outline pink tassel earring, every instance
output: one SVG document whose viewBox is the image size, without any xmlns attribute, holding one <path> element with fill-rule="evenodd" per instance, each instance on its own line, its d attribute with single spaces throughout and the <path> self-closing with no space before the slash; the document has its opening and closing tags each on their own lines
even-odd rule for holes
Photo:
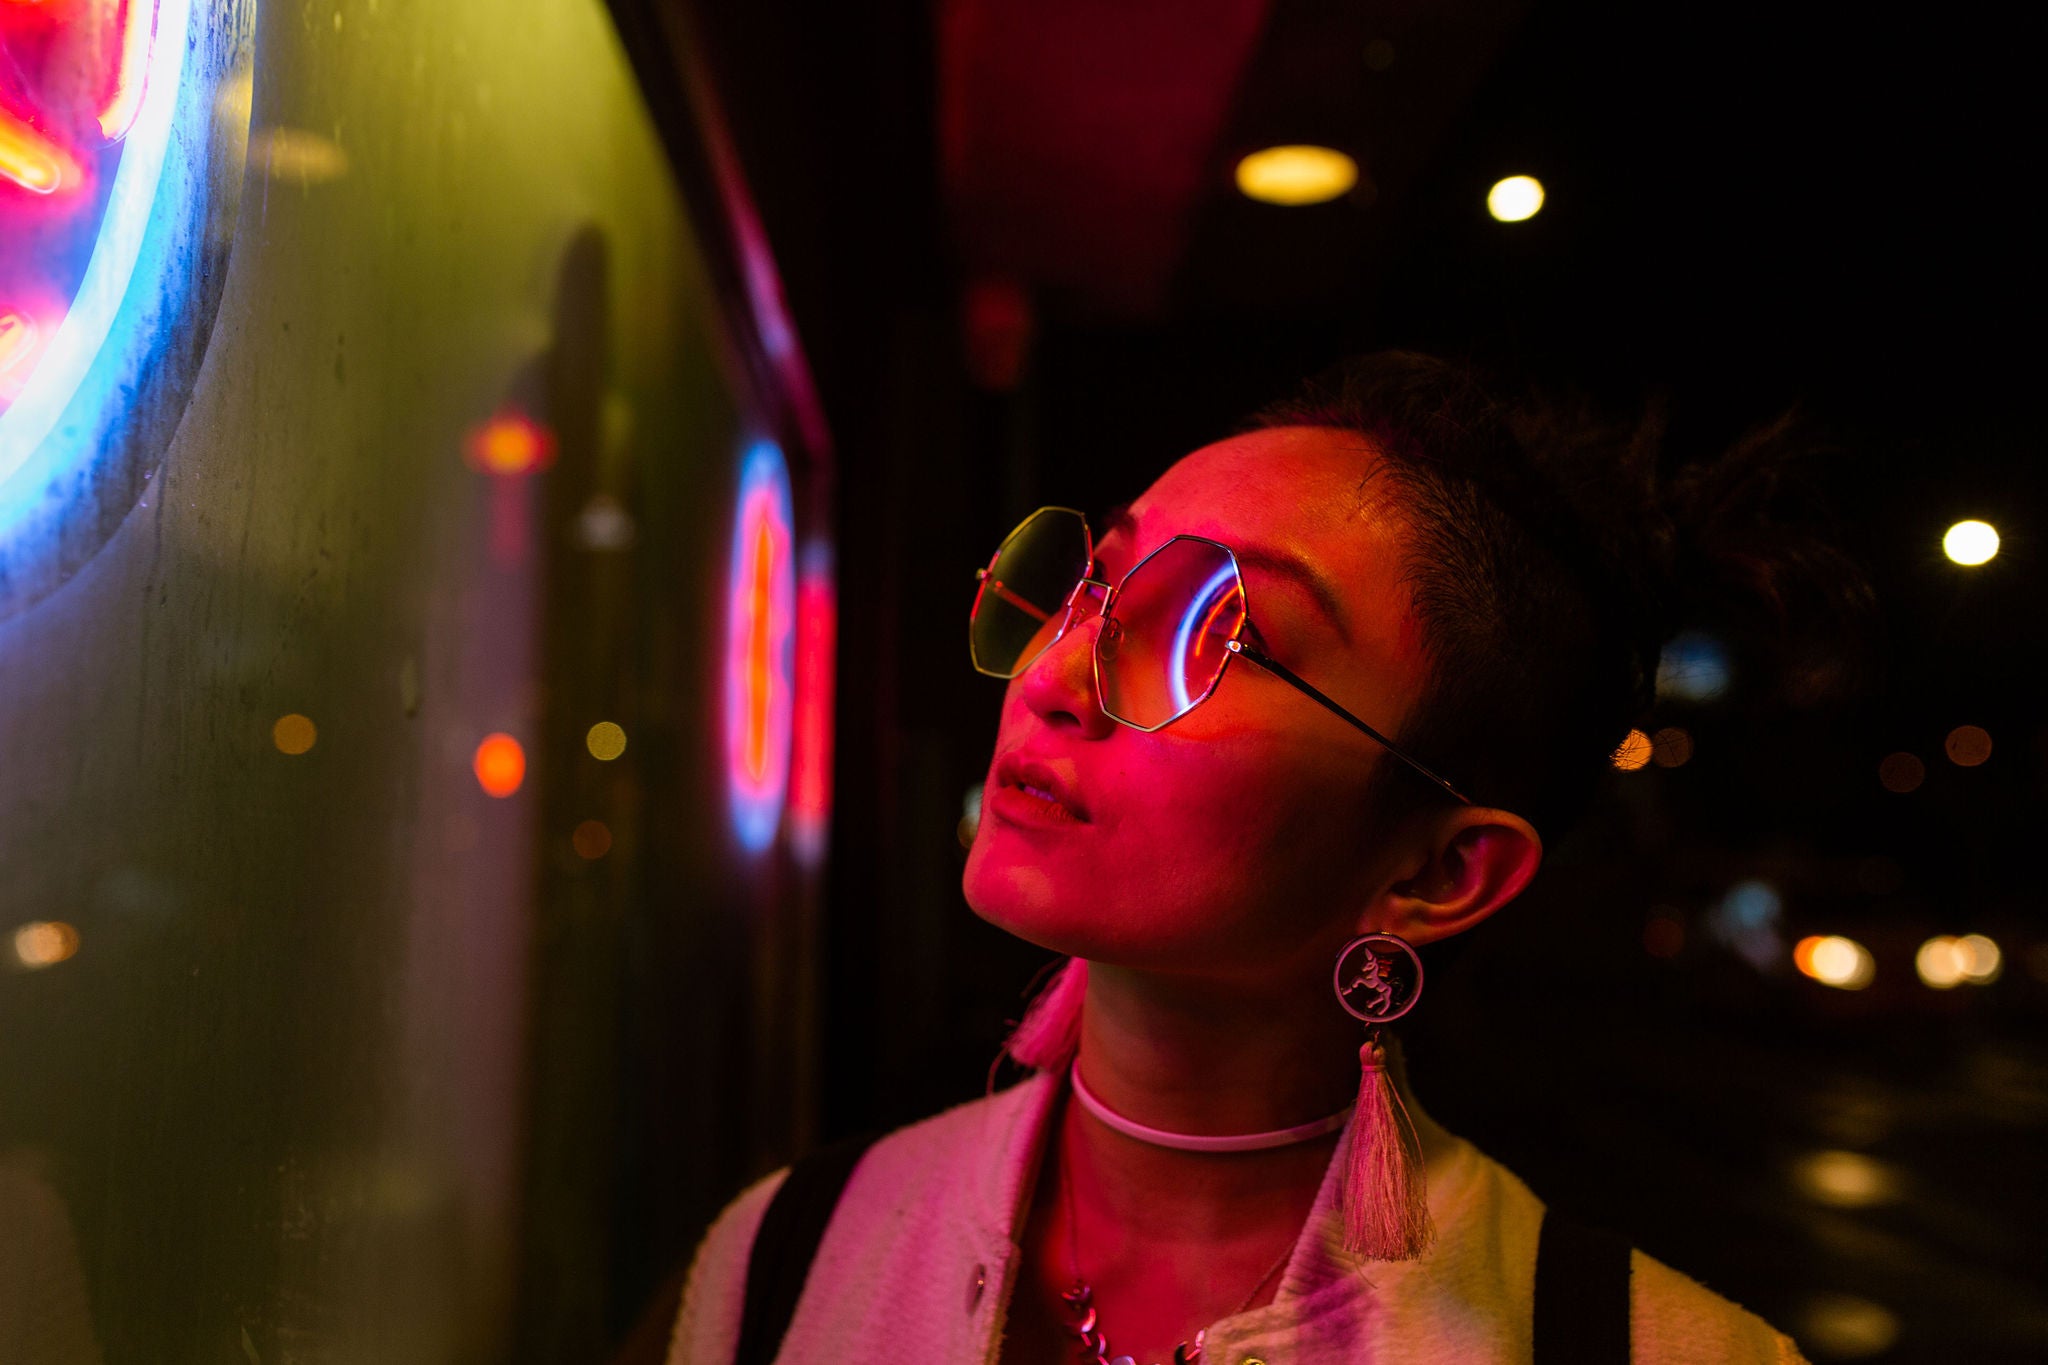
<svg viewBox="0 0 2048 1365">
<path fill-rule="evenodd" d="M 1415 949 L 1396 934 L 1372 933 L 1353 939 L 1338 955 L 1333 981 L 1338 1001 L 1346 1011 L 1369 1026 L 1361 1051 L 1361 1086 L 1351 1125 L 1344 1191 L 1346 1249 L 1374 1260 L 1410 1260 L 1422 1256 L 1434 1239 L 1435 1231 L 1428 1207 L 1426 1175 L 1414 1126 L 1390 1075 L 1387 1055 L 1380 1038 L 1382 1027 L 1413 1009 L 1421 994 L 1424 970 Z"/>
<path fill-rule="evenodd" d="M 1080 1016 L 1087 983 L 1087 963 L 1079 958 L 1068 958 L 1045 988 L 1035 997 L 1006 1042 L 1005 1051 L 1020 1064 L 1043 1072 L 1063 1071 L 1077 1054 L 1080 1036 Z"/>
</svg>

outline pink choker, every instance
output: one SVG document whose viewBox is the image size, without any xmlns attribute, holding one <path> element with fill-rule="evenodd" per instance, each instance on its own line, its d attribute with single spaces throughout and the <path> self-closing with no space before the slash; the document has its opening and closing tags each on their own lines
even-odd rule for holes
<svg viewBox="0 0 2048 1365">
<path fill-rule="evenodd" d="M 1087 1088 L 1079 1076 L 1078 1059 L 1070 1068 L 1070 1081 L 1075 1097 L 1087 1112 L 1114 1130 L 1139 1141 L 1169 1149 L 1207 1153 L 1226 1153 L 1265 1150 L 1304 1143 L 1340 1130 L 1353 1113 L 1349 1107 L 1321 1119 L 1289 1128 L 1237 1135 L 1193 1135 L 1172 1132 L 1140 1124 L 1113 1111 Z"/>
</svg>

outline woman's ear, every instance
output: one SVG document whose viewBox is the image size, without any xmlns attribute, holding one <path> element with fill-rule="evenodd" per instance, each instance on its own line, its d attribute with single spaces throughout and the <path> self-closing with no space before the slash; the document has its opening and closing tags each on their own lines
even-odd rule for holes
<svg viewBox="0 0 2048 1365">
<path fill-rule="evenodd" d="M 1411 874 L 1392 883 L 1360 916 L 1361 931 L 1391 932 L 1417 945 L 1447 938 L 1476 926 L 1524 889 L 1542 863 L 1542 841 L 1527 820 L 1506 810 L 1472 806 L 1449 811 L 1429 826 L 1424 862 Z"/>
</svg>

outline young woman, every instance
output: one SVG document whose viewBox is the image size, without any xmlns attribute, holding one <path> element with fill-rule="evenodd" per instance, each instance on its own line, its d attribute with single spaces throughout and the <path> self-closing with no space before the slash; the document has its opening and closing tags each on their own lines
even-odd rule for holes
<svg viewBox="0 0 2048 1365">
<path fill-rule="evenodd" d="M 976 666 L 1010 679 L 964 889 L 976 914 L 1070 959 L 1010 1041 L 1030 1080 L 884 1138 L 815 1203 L 823 1239 L 789 1238 L 787 1213 L 768 1215 L 777 1252 L 748 1256 L 782 1176 L 764 1179 L 727 1209 L 698 1252 L 670 1359 L 726 1365 L 746 1329 L 756 1359 L 1034 1364 L 1079 1360 L 1285 1365 L 1333 1362 L 1790 1362 L 1798 1351 L 1764 1322 L 1653 1259 L 1560 1229 L 1516 1176 L 1431 1121 L 1409 1092 L 1387 1024 L 1418 1002 L 1424 982 L 1412 949 L 1468 930 L 1509 904 L 1539 870 L 1544 843 L 1575 817 L 1642 704 L 1680 599 L 1673 571 L 1722 563 L 1770 597 L 1797 571 L 1830 561 L 1755 533 L 1775 467 L 1765 440 L 1668 485 L 1657 480 L 1654 440 L 1568 428 L 1497 400 L 1458 366 L 1398 352 L 1355 360 L 1239 435 L 1189 454 L 1101 526 L 1046 508 L 1014 532 L 985 571 L 971 629 Z M 795 1298 L 786 1329 L 757 1302 Z"/>
</svg>

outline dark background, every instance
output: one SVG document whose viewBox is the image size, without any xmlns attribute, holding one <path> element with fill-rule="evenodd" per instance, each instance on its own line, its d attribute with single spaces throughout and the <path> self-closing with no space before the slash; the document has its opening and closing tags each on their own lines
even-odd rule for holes
<svg viewBox="0 0 2048 1365">
<path fill-rule="evenodd" d="M 2048 1352 L 2037 1152 L 2048 1120 L 2048 945 L 2032 851 L 2048 758 L 2037 549 L 2043 485 L 2036 458 L 2031 82 L 2036 27 L 2012 11 L 1907 15 L 1801 6 L 1083 4 L 753 4 L 660 10 L 688 27 L 726 107 L 840 451 L 841 664 L 836 831 L 826 906 L 819 1137 L 900 1123 L 973 1096 L 1042 956 L 979 924 L 959 897 L 956 824 L 985 764 L 1000 687 L 968 670 L 962 629 L 973 567 L 1024 512 L 1046 500 L 1103 508 L 1340 354 L 1398 344 L 1476 359 L 1510 378 L 1584 390 L 1621 414 L 1668 402 L 1673 458 L 1706 453 L 1791 406 L 1834 442 L 1813 476 L 1877 589 L 1884 626 L 1879 661 L 1799 653 L 1720 621 L 1734 682 L 1717 703 L 1661 702 L 1656 723 L 1686 725 L 1698 743 L 1691 763 L 1624 774 L 1523 900 L 1443 965 L 1409 1035 L 1418 1092 L 1433 1111 L 1572 1213 L 1609 1227 L 1794 1333 L 1814 1359 L 2031 1361 Z M 1779 942 L 1845 933 L 1876 954 L 1875 984 L 1847 993 L 1736 955 L 1715 936 L 1722 898 L 1750 878 L 1775 888 Z M 1369 188 L 1322 207 L 1278 209 L 1239 198 L 1229 170 L 1243 151 L 1287 140 L 1334 144 L 1360 159 Z M 1938 993 L 1915 979 L 1913 951 L 1928 935 L 1978 931 L 2006 949 L 1999 981 Z M 1487 186 L 1514 172 L 1539 176 L 1550 197 L 1530 222 L 1497 224 L 1483 210 Z M 1965 515 L 1997 524 L 2003 552 L 1975 571 L 1945 561 L 1941 532 Z M 1966 722 L 1991 732 L 1991 761 L 1965 769 L 1943 758 L 1943 736 Z M 1884 791 L 1877 764 L 1902 749 L 1928 765 L 1916 792 Z M 1862 1181 L 1846 1196 L 1812 1174 L 1817 1153 Z M 661 59 L 635 52 L 660 110 Z"/>
</svg>

